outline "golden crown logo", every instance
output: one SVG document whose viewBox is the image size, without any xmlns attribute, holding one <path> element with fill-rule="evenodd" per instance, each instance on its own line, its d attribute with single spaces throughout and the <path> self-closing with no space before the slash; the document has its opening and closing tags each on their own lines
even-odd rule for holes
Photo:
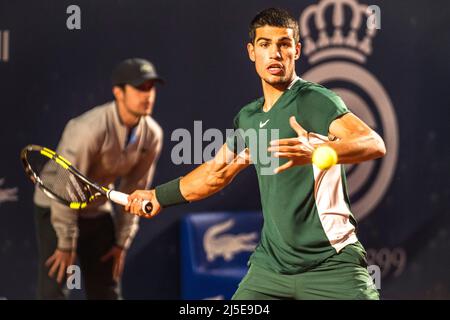
<svg viewBox="0 0 450 320">
<path fill-rule="evenodd" d="M 368 5 L 360 4 L 355 0 L 322 0 L 318 4 L 309 6 L 303 13 L 300 18 L 300 28 L 301 36 L 304 40 L 303 52 L 307 57 L 310 64 L 316 63 L 328 58 L 347 58 L 362 63 L 366 63 L 366 57 L 372 53 L 372 39 L 375 35 L 377 30 L 374 28 L 367 28 L 366 23 L 367 19 L 371 13 L 368 9 Z M 332 7 L 332 25 L 334 29 L 333 33 L 329 34 L 326 30 L 330 30 L 325 17 L 325 12 Z M 344 13 L 346 7 L 350 9 L 351 15 L 350 20 L 346 21 Z M 318 37 L 317 39 L 312 39 L 312 26 L 316 28 Z M 359 35 L 363 33 L 362 37 Z"/>
</svg>

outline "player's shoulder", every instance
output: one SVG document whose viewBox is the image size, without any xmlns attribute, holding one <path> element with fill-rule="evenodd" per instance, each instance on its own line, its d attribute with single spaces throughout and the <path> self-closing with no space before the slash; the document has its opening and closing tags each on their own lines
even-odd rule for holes
<svg viewBox="0 0 450 320">
<path fill-rule="evenodd" d="M 340 97 L 336 93 L 322 85 L 314 82 L 308 81 L 301 79 L 300 85 L 296 88 L 297 92 L 297 97 L 301 99 L 307 99 L 313 102 L 322 103 L 340 103 Z"/>
<path fill-rule="evenodd" d="M 148 130 L 149 134 L 153 136 L 156 140 L 161 141 L 163 138 L 163 130 L 161 126 L 159 124 L 153 117 L 149 116 L 145 116 L 144 118 L 144 122 Z"/>
<path fill-rule="evenodd" d="M 238 113 L 237 112 L 236 118 L 239 118 L 243 116 L 246 117 L 248 117 L 259 111 L 262 105 L 263 97 L 261 97 L 256 99 L 255 99 L 243 106 Z"/>
</svg>

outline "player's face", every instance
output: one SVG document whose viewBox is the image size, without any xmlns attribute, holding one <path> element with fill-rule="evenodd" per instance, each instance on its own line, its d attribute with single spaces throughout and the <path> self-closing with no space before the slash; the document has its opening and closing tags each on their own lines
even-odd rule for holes
<svg viewBox="0 0 450 320">
<path fill-rule="evenodd" d="M 127 111 L 135 116 L 141 116 L 150 115 L 152 112 L 156 97 L 156 92 L 155 83 L 153 80 L 149 80 L 137 87 L 134 87 L 130 85 L 126 85 L 124 89 L 123 99 L 123 103 Z"/>
<path fill-rule="evenodd" d="M 247 47 L 250 59 L 255 63 L 255 67 L 258 74 L 264 81 L 271 85 L 280 85 L 290 83 L 294 75 L 295 69 L 295 62 L 300 56 L 300 44 L 295 42 L 294 35 L 294 30 L 290 28 L 265 26 L 256 29 L 255 39 L 254 43 L 249 43 Z"/>
</svg>

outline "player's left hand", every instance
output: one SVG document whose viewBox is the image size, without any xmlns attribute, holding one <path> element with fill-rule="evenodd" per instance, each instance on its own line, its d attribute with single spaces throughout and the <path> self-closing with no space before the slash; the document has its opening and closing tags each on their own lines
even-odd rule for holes
<svg viewBox="0 0 450 320">
<path fill-rule="evenodd" d="M 299 165 L 310 164 L 312 160 L 312 154 L 315 149 L 313 145 L 308 140 L 308 133 L 296 120 L 293 115 L 289 120 L 291 128 L 298 134 L 299 137 L 274 140 L 270 142 L 269 152 L 273 152 L 274 157 L 285 158 L 289 160 L 289 161 L 275 169 L 274 173 L 278 173 L 286 170 L 294 166 Z"/>
<path fill-rule="evenodd" d="M 101 262 L 105 262 L 111 259 L 113 259 L 113 271 L 112 269 L 113 279 L 117 282 L 118 282 L 123 272 L 126 254 L 126 250 L 118 246 L 114 245 L 105 255 L 101 257 Z"/>
</svg>

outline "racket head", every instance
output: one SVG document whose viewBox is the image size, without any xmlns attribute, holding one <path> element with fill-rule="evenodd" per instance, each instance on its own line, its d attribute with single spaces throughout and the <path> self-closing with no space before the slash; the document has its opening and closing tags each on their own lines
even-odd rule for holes
<svg viewBox="0 0 450 320">
<path fill-rule="evenodd" d="M 27 175 L 33 183 L 38 185 L 41 190 L 49 197 L 73 209 L 83 209 L 91 202 L 100 196 L 105 195 L 108 189 L 103 189 L 90 183 L 86 178 L 73 167 L 70 162 L 52 150 L 47 148 L 35 145 L 29 145 L 21 150 L 21 160 Z"/>
</svg>

